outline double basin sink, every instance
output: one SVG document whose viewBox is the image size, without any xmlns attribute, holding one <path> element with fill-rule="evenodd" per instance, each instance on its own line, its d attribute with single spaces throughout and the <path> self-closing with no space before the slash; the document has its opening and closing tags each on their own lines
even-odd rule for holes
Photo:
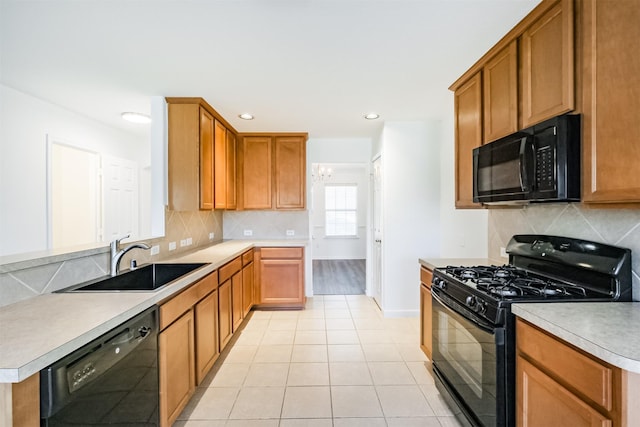
<svg viewBox="0 0 640 427">
<path fill-rule="evenodd" d="M 98 279 L 87 282 L 63 290 L 60 292 L 87 292 L 96 291 L 100 292 L 121 291 L 155 291 L 188 274 L 208 264 L 205 263 L 179 264 L 163 263 L 153 263 L 136 269 L 127 271 L 115 276 L 106 278 Z"/>
</svg>

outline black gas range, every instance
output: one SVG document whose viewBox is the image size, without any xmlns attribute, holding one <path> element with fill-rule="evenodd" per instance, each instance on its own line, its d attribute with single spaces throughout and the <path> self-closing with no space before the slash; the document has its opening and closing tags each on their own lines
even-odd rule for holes
<svg viewBox="0 0 640 427">
<path fill-rule="evenodd" d="M 515 235 L 508 244 L 509 264 L 484 266 L 450 266 L 435 269 L 432 285 L 433 311 L 433 367 L 439 382 L 462 410 L 471 424 L 481 426 L 515 426 L 515 317 L 511 312 L 511 303 L 604 301 L 632 301 L 631 250 L 600 243 L 556 236 L 536 235 Z"/>
</svg>

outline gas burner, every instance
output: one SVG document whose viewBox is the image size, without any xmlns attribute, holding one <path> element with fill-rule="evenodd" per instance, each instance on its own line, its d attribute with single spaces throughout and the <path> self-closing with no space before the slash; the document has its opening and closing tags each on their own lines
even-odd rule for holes
<svg viewBox="0 0 640 427">
<path fill-rule="evenodd" d="M 500 268 L 500 269 L 495 270 L 493 274 L 495 278 L 507 278 L 512 277 L 514 273 L 513 272 L 506 269 L 504 269 Z"/>
<path fill-rule="evenodd" d="M 496 295 L 503 297 L 512 297 L 521 295 L 522 293 L 521 289 L 510 285 L 505 285 L 503 286 L 490 286 L 488 289 L 491 294 Z"/>
<path fill-rule="evenodd" d="M 477 279 L 478 277 L 478 272 L 470 269 L 466 269 L 462 271 L 459 274 L 462 279 Z"/>
</svg>

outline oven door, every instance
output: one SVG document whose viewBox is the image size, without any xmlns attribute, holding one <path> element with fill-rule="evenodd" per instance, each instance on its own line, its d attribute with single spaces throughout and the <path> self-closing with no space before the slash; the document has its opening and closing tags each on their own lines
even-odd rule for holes
<svg viewBox="0 0 640 427">
<path fill-rule="evenodd" d="M 433 368 L 441 382 L 472 424 L 480 426 L 513 426 L 513 414 L 514 402 L 507 402 L 506 397 L 509 390 L 506 379 L 507 365 L 505 328 L 495 328 L 464 307 L 449 298 L 435 287 L 432 291 L 433 305 L 432 313 L 433 319 Z"/>
</svg>

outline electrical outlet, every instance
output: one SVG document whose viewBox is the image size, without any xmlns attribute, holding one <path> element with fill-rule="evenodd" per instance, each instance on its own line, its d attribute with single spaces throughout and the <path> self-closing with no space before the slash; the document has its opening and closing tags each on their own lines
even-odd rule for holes
<svg viewBox="0 0 640 427">
<path fill-rule="evenodd" d="M 210 232 L 209 235 L 209 240 L 214 240 L 215 235 L 214 232 Z"/>
<path fill-rule="evenodd" d="M 186 239 L 186 244 L 187 246 L 192 245 L 193 241 L 191 237 L 190 237 Z"/>
<path fill-rule="evenodd" d="M 158 245 L 154 245 L 153 247 L 152 245 L 150 252 L 151 256 L 153 256 L 159 254 L 160 250 L 160 246 Z"/>
<path fill-rule="evenodd" d="M 187 245 L 187 240 L 185 239 L 181 239 L 180 242 L 180 247 L 188 246 Z"/>
<path fill-rule="evenodd" d="M 286 236 L 295 236 L 295 230 L 289 229 L 287 229 L 286 232 Z"/>
<path fill-rule="evenodd" d="M 172 251 L 176 249 L 176 242 L 170 242 L 169 245 L 169 251 Z"/>
<path fill-rule="evenodd" d="M 244 232 L 244 236 L 251 236 L 253 235 L 253 231 L 249 229 L 245 229 Z"/>
<path fill-rule="evenodd" d="M 508 258 L 508 255 L 506 251 L 505 247 L 500 247 L 500 256 L 506 258 Z"/>
</svg>

